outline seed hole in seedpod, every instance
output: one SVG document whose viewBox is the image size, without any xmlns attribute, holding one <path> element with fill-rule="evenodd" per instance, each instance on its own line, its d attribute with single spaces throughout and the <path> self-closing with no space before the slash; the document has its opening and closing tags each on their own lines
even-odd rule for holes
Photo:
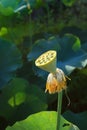
<svg viewBox="0 0 87 130">
<path fill-rule="evenodd" d="M 42 64 L 43 62 L 44 61 L 40 61 L 39 64 Z"/>
<path fill-rule="evenodd" d="M 48 56 L 47 58 L 48 62 L 50 59 Z"/>
<path fill-rule="evenodd" d="M 46 60 L 43 60 L 43 63 L 46 63 Z"/>
</svg>

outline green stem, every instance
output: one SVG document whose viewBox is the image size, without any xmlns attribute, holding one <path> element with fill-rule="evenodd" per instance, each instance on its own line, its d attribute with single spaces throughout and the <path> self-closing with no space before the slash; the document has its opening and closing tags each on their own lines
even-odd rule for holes
<svg viewBox="0 0 87 130">
<path fill-rule="evenodd" d="M 62 103 L 62 91 L 60 92 L 58 92 L 58 100 L 57 113 L 57 125 L 56 130 L 60 130 L 60 125 L 61 119 L 61 115 Z"/>
</svg>

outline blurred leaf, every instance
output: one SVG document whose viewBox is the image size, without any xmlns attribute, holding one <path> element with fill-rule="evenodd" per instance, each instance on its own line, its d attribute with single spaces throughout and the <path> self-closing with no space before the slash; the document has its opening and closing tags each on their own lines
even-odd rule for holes
<svg viewBox="0 0 87 130">
<path fill-rule="evenodd" d="M 85 68 L 81 70 L 80 73 L 81 74 L 85 74 L 83 75 L 87 76 L 87 68 Z"/>
<path fill-rule="evenodd" d="M 44 6 L 42 5 L 49 3 L 47 2 L 52 2 L 54 0 L 44 0 L 46 1 L 42 0 L 28 0 L 30 4 L 30 5 L 32 8 L 39 7 Z"/>
<path fill-rule="evenodd" d="M 64 38 L 63 36 L 60 42 L 61 49 L 59 53 L 58 51 L 59 56 L 58 54 L 59 58 L 57 59 L 59 60 L 58 64 L 57 64 L 59 68 L 61 68 L 66 74 L 70 74 L 75 68 L 81 68 L 86 66 L 87 64 L 87 53 L 82 49 L 81 44 L 79 38 L 74 35 L 70 34 L 67 34 L 69 35 L 65 35 Z"/>
<path fill-rule="evenodd" d="M 39 2 L 36 0 L 28 0 L 28 1 L 30 5 L 31 6 L 35 6 L 36 2 Z"/>
<path fill-rule="evenodd" d="M 0 0 L 0 3 L 5 7 L 12 6 L 10 7 L 15 7 L 18 3 L 20 0 L 11 0 L 13 1 L 7 0 Z"/>
<path fill-rule="evenodd" d="M 47 109 L 46 98 L 45 93 L 38 87 L 34 85 L 29 85 L 29 83 L 25 80 L 20 78 L 17 78 L 13 79 L 7 86 L 2 89 L 2 93 L 0 95 L 0 116 L 4 117 L 5 118 L 10 122 L 12 123 L 18 120 L 21 120 L 25 118 L 30 114 L 43 110 L 46 110 Z"/>
<path fill-rule="evenodd" d="M 2 36 L 6 34 L 7 34 L 8 31 L 6 27 L 2 27 L 0 31 L 0 36 Z"/>
<path fill-rule="evenodd" d="M 41 112 L 34 114 L 30 116 L 24 120 L 19 122 L 17 122 L 11 127 L 9 126 L 5 129 L 8 130 L 18 130 L 16 129 L 21 130 L 56 130 L 56 126 L 57 112 L 51 111 L 50 112 L 44 111 L 46 112 Z M 60 129 L 63 130 L 79 130 L 79 128 L 78 128 L 74 125 L 66 120 L 61 116 L 61 120 Z"/>
<path fill-rule="evenodd" d="M 13 14 L 13 9 L 10 7 L 4 7 L 1 3 L 0 6 L 0 13 L 3 15 L 7 16 Z"/>
<path fill-rule="evenodd" d="M 43 39 L 36 41 L 31 52 L 28 54 L 28 59 L 30 60 L 34 60 L 40 55 L 46 51 L 50 50 L 54 50 L 58 51 L 60 48 L 60 44 L 59 46 L 58 41 L 61 39 L 56 39 L 56 38 L 52 36 L 53 37 L 51 37 L 47 40 Z M 48 73 L 40 69 L 38 69 L 34 64 L 33 70 L 34 68 L 35 73 L 39 75 L 37 76 L 42 76 L 44 78 L 45 75 L 46 77 Z"/>
<path fill-rule="evenodd" d="M 21 0 L 16 9 L 15 8 L 15 12 L 17 12 L 23 10 L 25 8 L 31 9 L 34 8 L 34 9 L 40 7 L 42 7 L 48 3 L 54 1 L 52 0 L 44 0 L 46 1 L 40 0 L 25 0 L 27 1 Z"/>
<path fill-rule="evenodd" d="M 76 68 L 78 68 L 85 67 L 87 63 L 87 54 L 81 47 L 80 39 L 74 35 L 70 34 L 65 34 L 64 36 L 60 38 L 61 37 L 50 37 L 48 40 L 42 39 L 36 42 L 32 48 L 31 52 L 28 55 L 28 60 L 34 60 L 39 56 L 46 51 L 51 50 L 56 50 L 57 52 L 57 67 L 61 68 L 65 73 L 65 74 L 69 74 Z M 39 75 L 40 76 L 44 77 L 44 76 L 48 74 L 46 72 L 41 70 L 34 66 L 35 73 Z"/>
<path fill-rule="evenodd" d="M 22 10 L 26 8 L 27 8 L 31 11 L 28 13 L 30 13 L 33 11 L 31 10 L 30 9 L 41 6 L 43 5 L 43 1 L 41 0 L 25 0 L 27 1 L 21 0 L 17 7 L 16 7 L 14 11 L 17 12 Z"/>
<path fill-rule="evenodd" d="M 81 43 L 79 37 L 76 36 L 71 34 L 65 34 L 65 36 L 70 37 L 70 40 L 72 40 L 74 44 L 73 43 L 72 49 L 75 51 L 79 50 L 81 47 Z"/>
<path fill-rule="evenodd" d="M 7 83 L 13 76 L 13 72 L 17 70 L 17 68 L 21 67 L 22 64 L 22 60 L 20 51 L 18 49 L 15 45 L 4 40 L 0 39 L 0 87 L 1 87 Z"/>
<path fill-rule="evenodd" d="M 81 69 L 76 69 L 70 76 L 71 80 L 72 79 L 70 83 L 69 81 L 68 87 L 67 91 L 68 90 L 69 97 L 71 101 L 71 105 L 69 106 L 70 110 L 76 113 L 83 112 L 81 111 L 86 111 L 87 109 L 87 84 L 86 79 L 87 81 L 87 77 L 86 73 L 82 72 L 84 71 L 87 72 L 86 69 L 86 67 Z M 62 102 L 65 104 L 64 106 L 68 105 L 67 104 L 67 100 L 68 99 L 64 98 L 66 100 Z"/>
<path fill-rule="evenodd" d="M 82 3 L 86 4 L 87 2 L 86 0 L 81 0 Z"/>
<path fill-rule="evenodd" d="M 37 40 L 34 45 L 31 51 L 28 55 L 28 59 L 31 61 L 32 60 L 34 60 L 40 55 L 46 51 L 51 50 L 51 49 L 54 50 L 58 51 L 60 48 L 60 44 L 59 46 L 58 41 L 60 41 L 60 38 L 56 38 L 53 36 L 51 37 L 49 38 L 51 39 L 45 40 L 46 39 Z"/>
<path fill-rule="evenodd" d="M 0 0 L 0 13 L 3 15 L 8 16 L 14 13 L 14 9 L 17 7 L 20 0 Z"/>
<path fill-rule="evenodd" d="M 83 30 L 77 27 L 71 26 L 73 27 L 67 27 L 63 28 L 61 32 L 60 31 L 60 35 L 62 35 L 62 36 L 66 33 L 70 33 L 74 35 L 75 35 L 80 38 L 81 42 L 83 43 L 87 41 L 87 30 Z"/>
<path fill-rule="evenodd" d="M 65 118 L 71 122 L 75 124 L 79 127 L 80 130 L 87 130 L 87 112 L 78 113 L 76 114 L 70 111 L 67 111 L 63 114 L 64 118 Z"/>
<path fill-rule="evenodd" d="M 67 6 L 71 6 L 77 1 L 75 0 L 61 0 L 64 5 Z"/>
<path fill-rule="evenodd" d="M 82 49 L 86 51 L 87 53 L 87 42 L 86 42 L 82 45 Z"/>
</svg>

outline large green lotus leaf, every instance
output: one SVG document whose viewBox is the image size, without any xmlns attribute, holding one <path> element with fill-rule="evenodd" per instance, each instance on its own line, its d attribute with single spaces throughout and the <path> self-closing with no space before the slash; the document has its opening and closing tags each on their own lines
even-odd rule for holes
<svg viewBox="0 0 87 130">
<path fill-rule="evenodd" d="M 62 36 L 66 33 L 70 33 L 79 37 L 82 43 L 85 43 L 87 40 L 87 30 L 83 30 L 77 27 L 73 27 L 75 26 L 71 27 L 66 27 L 63 29 L 62 30 L 60 33 L 61 36 L 62 34 Z"/>
<path fill-rule="evenodd" d="M 82 48 L 80 41 L 81 40 L 77 37 L 73 35 L 69 34 L 68 34 L 63 37 L 62 38 L 60 42 L 61 49 L 59 53 L 58 51 L 59 57 L 58 56 L 59 63 L 58 61 L 57 66 L 63 70 L 66 74 L 70 74 L 75 68 L 81 68 L 86 66 L 87 64 L 87 55 L 86 51 Z"/>
<path fill-rule="evenodd" d="M 62 37 L 52 37 L 47 40 L 43 39 L 36 42 L 32 48 L 31 52 L 28 55 L 28 60 L 33 60 L 33 61 L 39 56 L 46 51 L 51 50 L 56 50 L 57 52 L 57 67 L 61 68 L 66 74 L 70 74 L 75 68 L 78 68 L 85 67 L 87 63 L 87 54 L 81 46 L 80 39 L 76 36 L 71 34 L 67 34 Z M 44 76 L 46 74 L 45 71 L 43 71 L 34 66 L 35 73 L 39 75 L 40 76 Z"/>
<path fill-rule="evenodd" d="M 78 126 L 80 130 L 87 130 L 87 111 L 79 113 L 76 114 L 70 111 L 66 111 L 63 115 L 65 118 Z"/>
<path fill-rule="evenodd" d="M 86 42 L 82 45 L 82 49 L 84 49 L 87 53 L 87 42 Z"/>
<path fill-rule="evenodd" d="M 20 78 L 17 78 L 13 79 L 7 86 L 3 88 L 1 93 L 0 96 L 0 116 L 4 117 L 6 119 L 10 122 L 12 123 L 16 121 L 21 120 L 25 118 L 30 114 L 41 111 L 41 110 L 45 110 L 47 109 L 46 98 L 45 93 L 38 87 L 34 85 L 30 85 L 26 80 Z"/>
<path fill-rule="evenodd" d="M 7 83 L 14 75 L 13 76 L 13 72 L 15 72 L 17 68 L 21 67 L 22 63 L 22 57 L 20 52 L 16 46 L 15 45 L 15 44 L 10 43 L 4 40 L 0 39 L 0 87 L 1 87 Z"/>
<path fill-rule="evenodd" d="M 46 51 L 50 50 L 54 50 L 59 51 L 60 49 L 60 45 L 57 43 L 60 42 L 60 38 L 55 38 L 54 36 L 50 38 L 51 39 L 45 40 L 46 39 L 37 40 L 32 48 L 31 52 L 28 54 L 28 59 L 31 60 L 29 61 L 34 60 L 40 55 Z"/>
<path fill-rule="evenodd" d="M 64 5 L 67 6 L 71 6 L 77 1 L 75 0 L 61 0 Z"/>
<path fill-rule="evenodd" d="M 3 15 L 8 16 L 14 13 L 14 9 L 19 5 L 17 4 L 21 1 L 19 0 L 0 0 L 0 13 Z"/>
<path fill-rule="evenodd" d="M 57 118 L 57 112 L 53 111 L 48 112 L 46 111 L 42 111 L 44 112 L 40 112 L 29 116 L 29 117 L 22 121 L 18 122 L 17 122 L 11 127 L 9 126 L 5 129 L 8 130 L 56 130 L 56 124 L 57 120 L 56 122 Z M 80 129 L 68 121 L 66 120 L 61 116 L 61 119 L 60 130 L 78 130 Z"/>
</svg>

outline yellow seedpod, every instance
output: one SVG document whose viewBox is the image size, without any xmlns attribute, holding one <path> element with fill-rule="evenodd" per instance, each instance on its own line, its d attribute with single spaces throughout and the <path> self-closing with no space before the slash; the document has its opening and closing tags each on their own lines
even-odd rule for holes
<svg viewBox="0 0 87 130">
<path fill-rule="evenodd" d="M 49 72 L 54 73 L 56 72 L 56 59 L 57 55 L 56 51 L 52 50 L 50 50 L 46 52 L 41 55 L 36 59 L 35 64 L 36 66 L 44 70 Z"/>
</svg>

